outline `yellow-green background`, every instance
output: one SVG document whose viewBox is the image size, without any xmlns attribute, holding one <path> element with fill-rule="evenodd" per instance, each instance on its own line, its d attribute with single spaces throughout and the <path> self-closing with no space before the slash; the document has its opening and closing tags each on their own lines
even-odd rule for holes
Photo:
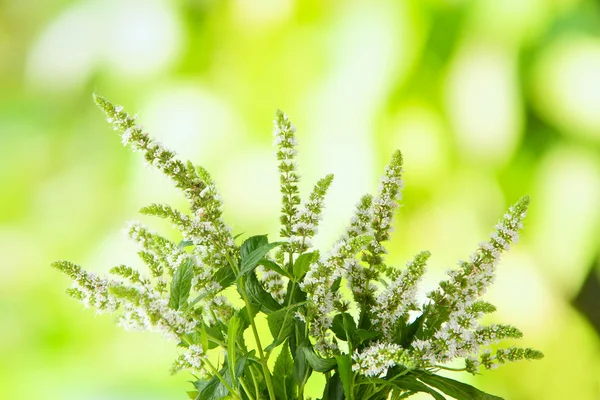
<svg viewBox="0 0 600 400">
<path fill-rule="evenodd" d="M 600 400 L 600 339 L 584 316 L 570 306 L 600 250 L 600 4 L 596 1 L 558 0 L 416 0 L 410 1 L 162 0 L 0 0 L 0 399 L 184 399 L 189 374 L 167 374 L 177 349 L 155 334 L 121 331 L 110 316 L 98 316 L 62 294 L 69 281 L 48 265 L 55 259 L 71 259 L 100 274 L 122 261 L 137 266 L 135 247 L 120 233 L 126 221 L 136 218 L 139 207 L 160 200 L 184 207 L 184 201 L 161 175 L 144 167 L 140 156 L 124 149 L 90 99 L 93 90 L 139 114 L 142 125 L 168 146 L 212 171 L 225 203 L 225 216 L 237 233 L 277 235 L 279 194 L 270 124 L 276 107 L 285 110 L 297 125 L 304 194 L 318 178 L 330 172 L 336 173 L 318 243 L 326 248 L 341 230 L 360 194 L 377 189 L 377 181 L 393 149 L 400 148 L 405 156 L 404 206 L 399 211 L 390 260 L 399 266 L 421 249 L 433 251 L 425 292 L 459 259 L 464 259 L 487 234 L 506 207 L 524 193 L 533 197 L 522 240 L 503 261 L 496 284 L 487 297 L 499 307 L 495 319 L 516 324 L 526 334 L 520 345 L 537 347 L 546 353 L 544 361 L 509 365 L 470 381 L 508 399 Z M 158 220 L 154 227 L 169 230 Z"/>
</svg>

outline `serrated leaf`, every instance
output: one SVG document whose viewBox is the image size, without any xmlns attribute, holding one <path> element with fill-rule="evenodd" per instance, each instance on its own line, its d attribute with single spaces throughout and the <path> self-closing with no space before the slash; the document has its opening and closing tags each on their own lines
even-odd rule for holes
<svg viewBox="0 0 600 400">
<path fill-rule="evenodd" d="M 193 262 L 191 258 L 189 258 L 183 262 L 175 272 L 171 284 L 171 288 L 169 306 L 174 309 L 178 310 L 185 307 L 191 288 L 191 283 L 193 276 Z"/>
<path fill-rule="evenodd" d="M 340 379 L 342 383 L 344 393 L 347 400 L 354 400 L 353 391 L 353 383 L 352 362 L 349 355 L 336 355 L 335 358 L 337 362 L 338 368 L 338 372 Z"/>
<path fill-rule="evenodd" d="M 229 321 L 227 333 L 227 355 L 228 363 L 230 367 L 230 373 L 233 377 L 234 371 L 233 369 L 236 364 L 236 341 L 238 337 L 238 333 L 240 326 L 240 318 L 235 314 Z"/>
<path fill-rule="evenodd" d="M 345 396 L 344 395 L 343 385 L 340 378 L 339 374 L 336 372 L 327 382 L 327 384 L 324 390 L 322 400 L 344 400 Z"/>
<path fill-rule="evenodd" d="M 418 377 L 420 380 L 428 385 L 436 388 L 448 395 L 453 397 L 458 400 L 503 400 L 503 398 L 486 393 L 470 385 L 448 378 L 437 375 L 424 374 Z"/>
<path fill-rule="evenodd" d="M 365 341 L 374 340 L 380 337 L 381 336 L 381 332 L 368 330 L 364 329 L 357 329 L 355 332 L 356 337 L 357 341 L 357 344 L 361 344 Z"/>
<path fill-rule="evenodd" d="M 335 315 L 333 319 L 331 329 L 336 335 L 340 340 L 348 341 L 348 333 L 350 336 L 351 341 L 356 329 L 356 324 L 352 316 L 348 313 L 341 313 Z"/>
<path fill-rule="evenodd" d="M 196 399 L 197 400 L 219 400 L 224 398 L 229 395 L 229 390 L 215 374 L 208 382 L 208 384 L 201 390 Z M 238 385 L 238 378 L 243 372 L 248 357 L 243 356 L 238 359 L 232 374 L 232 369 L 229 368 L 227 361 L 225 361 L 223 366 L 219 372 L 224 379 L 231 387 L 236 388 Z"/>
<path fill-rule="evenodd" d="M 273 383 L 275 394 L 278 400 L 291 400 L 296 398 L 296 386 L 292 376 L 293 372 L 294 362 L 288 347 L 284 345 L 275 363 L 273 371 L 273 376 L 277 379 L 273 379 Z"/>
<path fill-rule="evenodd" d="M 394 386 L 405 390 L 409 390 L 413 392 L 422 392 L 430 394 L 434 399 L 439 400 L 446 400 L 446 398 L 438 392 L 423 383 L 418 381 L 414 377 L 406 376 L 389 382 Z"/>
<path fill-rule="evenodd" d="M 305 344 L 302 345 L 297 348 L 303 352 L 306 360 L 310 367 L 314 370 L 318 372 L 326 372 L 332 370 L 337 365 L 337 361 L 333 358 L 326 359 L 319 356 L 315 353 L 312 347 L 309 347 Z"/>
<path fill-rule="evenodd" d="M 264 259 L 261 259 L 258 264 L 263 266 L 268 269 L 276 272 L 283 276 L 293 279 L 293 277 L 290 273 L 286 271 L 280 266 L 276 263 L 272 261 Z"/>
<path fill-rule="evenodd" d="M 267 235 L 258 235 L 247 238 L 240 247 L 240 256 L 245 259 L 251 253 L 257 249 L 267 244 L 268 244 L 268 239 Z"/>
<path fill-rule="evenodd" d="M 232 269 L 229 265 L 225 265 L 217 270 L 213 275 L 212 280 L 215 282 L 219 283 L 220 287 L 224 289 L 232 285 L 235 280 L 235 275 Z"/>
<path fill-rule="evenodd" d="M 246 276 L 246 288 L 254 313 L 258 311 L 263 311 L 266 315 L 282 308 L 282 305 L 277 302 L 272 296 L 272 295 L 265 291 L 261 284 L 258 280 L 255 273 L 253 272 Z"/>
<path fill-rule="evenodd" d="M 294 327 L 294 311 L 297 307 L 297 305 L 280 309 L 271 313 L 267 316 L 267 320 L 270 331 L 274 339 L 273 346 L 274 347 L 282 343 L 293 333 Z"/>
<path fill-rule="evenodd" d="M 311 372 L 310 366 L 309 366 L 305 356 L 304 352 L 301 348 L 302 344 L 298 346 L 297 345 L 294 359 L 293 374 L 295 380 L 298 385 L 304 384 Z"/>
<path fill-rule="evenodd" d="M 243 276 L 252 271 L 265 256 L 270 250 L 283 244 L 285 242 L 273 242 L 262 246 L 248 254 L 246 257 L 242 256 L 241 265 L 240 269 L 239 276 Z"/>
<path fill-rule="evenodd" d="M 300 280 L 307 273 L 314 258 L 316 254 L 314 251 L 309 253 L 305 253 L 299 256 L 294 263 L 293 268 L 293 275 L 296 280 Z"/>
</svg>

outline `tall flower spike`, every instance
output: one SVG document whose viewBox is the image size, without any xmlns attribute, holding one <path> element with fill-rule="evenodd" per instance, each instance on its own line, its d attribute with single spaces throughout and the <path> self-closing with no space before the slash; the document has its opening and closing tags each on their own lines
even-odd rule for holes
<svg viewBox="0 0 600 400">
<path fill-rule="evenodd" d="M 189 202 L 193 214 L 198 221 L 195 225 L 204 225 L 197 238 L 207 238 L 212 243 L 216 243 L 216 251 L 205 255 L 204 260 L 207 265 L 224 265 L 225 254 L 235 254 L 235 248 L 230 228 L 221 220 L 221 202 L 215 187 L 214 183 L 207 172 L 201 168 L 196 169 L 190 161 L 186 164 L 176 158 L 175 153 L 165 148 L 161 144 L 154 140 L 137 125 L 135 119 L 123 110 L 123 106 L 116 106 L 101 96 L 94 95 L 95 102 L 105 113 L 114 130 L 121 133 L 123 144 L 131 146 L 134 150 L 144 152 L 145 161 L 159 169 L 172 180 L 178 188 L 182 190 Z"/>
<path fill-rule="evenodd" d="M 109 292 L 109 288 L 117 282 L 101 278 L 90 272 L 83 270 L 80 266 L 68 261 L 59 261 L 52 263 L 52 266 L 69 276 L 74 281 L 71 287 L 66 291 L 70 296 L 82 302 L 85 307 L 94 307 L 99 312 L 114 312 L 119 306 L 119 301 Z"/>
<path fill-rule="evenodd" d="M 160 293 L 149 287 L 140 285 L 134 285 L 128 286 L 123 284 L 119 284 L 111 287 L 110 291 L 112 295 L 119 299 L 124 310 L 119 319 L 119 324 L 127 329 L 132 329 L 153 331 L 161 333 L 165 337 L 170 340 L 179 340 L 182 335 L 193 331 L 197 323 L 192 317 L 170 307 L 168 299 L 161 297 Z"/>
<path fill-rule="evenodd" d="M 367 235 L 363 235 L 349 239 L 342 239 L 335 243 L 333 249 L 328 257 L 312 264 L 300 286 L 307 294 L 311 302 L 309 307 L 310 329 L 311 335 L 317 339 L 315 348 L 322 353 L 327 355 L 335 348 L 335 344 L 329 340 L 329 334 L 328 330 L 332 324 L 332 314 L 339 299 L 339 292 L 332 290 L 333 282 L 341 276 L 341 272 L 356 256 L 357 252 L 364 248 L 370 239 Z"/>
<path fill-rule="evenodd" d="M 373 273 L 370 269 L 366 268 L 355 259 L 350 259 L 345 263 L 345 267 L 342 272 L 346 279 L 355 301 L 360 305 L 364 305 L 373 303 L 373 294 L 376 289 L 369 281 L 374 278 Z M 373 200 L 372 196 L 367 194 L 362 197 L 356 206 L 355 212 L 345 233 L 341 239 L 350 239 L 366 234 L 371 231 L 372 213 L 372 204 Z"/>
<path fill-rule="evenodd" d="M 295 137 L 295 128 L 290 121 L 287 115 L 281 111 L 277 109 L 274 124 L 274 142 L 277 147 L 277 158 L 279 162 L 280 182 L 280 188 L 282 195 L 282 213 L 280 219 L 282 226 L 280 235 L 285 238 L 290 238 L 293 234 L 293 227 L 297 219 L 297 212 L 300 201 L 299 189 L 298 188 L 299 176 L 296 170 L 295 158 L 297 153 L 297 141 Z"/>
<path fill-rule="evenodd" d="M 370 377 L 384 378 L 387 374 L 389 368 L 397 365 L 401 365 L 408 369 L 414 369 L 416 365 L 414 361 L 408 352 L 400 346 L 396 344 L 382 343 L 376 343 L 360 352 L 356 351 L 353 355 L 354 363 L 352 367 L 353 371 L 358 371 L 365 376 Z"/>
<path fill-rule="evenodd" d="M 382 256 L 388 253 L 382 243 L 389 240 L 393 224 L 393 219 L 395 211 L 401 198 L 401 189 L 403 188 L 402 173 L 403 158 L 401 152 L 397 150 L 393 154 L 392 158 L 381 181 L 378 195 L 373 202 L 373 213 L 372 228 L 374 237 L 368 248 L 370 254 L 364 256 L 363 260 L 380 272 L 388 272 Z"/>
<path fill-rule="evenodd" d="M 318 181 L 308 199 L 304 204 L 301 210 L 298 211 L 294 224 L 292 228 L 293 235 L 290 239 L 294 251 L 299 254 L 306 252 L 312 245 L 312 239 L 317 232 L 322 210 L 324 205 L 324 198 L 333 180 L 333 175 L 330 174 Z"/>
<path fill-rule="evenodd" d="M 471 256 L 469 262 L 461 262 L 459 269 L 449 271 L 450 279 L 440 282 L 440 288 L 428 295 L 435 302 L 437 307 L 450 307 L 460 304 L 468 306 L 484 293 L 495 277 L 495 272 L 501 253 L 507 250 L 511 243 L 518 241 L 518 232 L 522 225 L 522 221 L 526 215 L 527 208 L 529 204 L 529 196 L 524 196 L 506 212 L 500 222 L 495 226 L 496 230 L 491 236 L 489 242 L 483 243 Z"/>
<path fill-rule="evenodd" d="M 415 256 L 413 260 L 407 263 L 407 267 L 403 272 L 398 274 L 385 290 L 378 296 L 374 307 L 371 311 L 372 321 L 380 326 L 386 338 L 390 339 L 394 325 L 398 320 L 402 318 L 406 321 L 409 311 L 418 310 L 416 294 L 418 288 L 417 285 L 425 272 L 425 265 L 430 255 L 429 251 L 424 251 Z"/>
<path fill-rule="evenodd" d="M 204 189 L 204 184 L 198 176 L 193 168 L 176 158 L 173 152 L 164 148 L 161 144 L 149 137 L 147 133 L 143 132 L 142 128 L 136 124 L 135 118 L 124 111 L 122 106 L 116 106 L 103 97 L 94 94 L 94 99 L 99 108 L 106 114 L 108 122 L 112 125 L 114 130 L 120 132 L 123 144 L 128 145 L 134 150 L 144 152 L 144 157 L 147 162 L 160 170 L 174 181 L 177 187 L 184 191 L 186 197 L 189 201 L 193 210 L 200 208 L 199 197 L 200 192 Z"/>
</svg>

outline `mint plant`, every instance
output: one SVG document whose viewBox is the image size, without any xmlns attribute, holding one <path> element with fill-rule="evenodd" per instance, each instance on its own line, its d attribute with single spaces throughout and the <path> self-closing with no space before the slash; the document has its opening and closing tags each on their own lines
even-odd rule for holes
<svg viewBox="0 0 600 400">
<path fill-rule="evenodd" d="M 439 371 L 465 371 L 474 374 L 512 361 L 540 359 L 543 353 L 529 348 L 509 347 L 491 351 L 489 346 L 503 340 L 521 338 L 522 333 L 513 326 L 501 324 L 482 325 L 479 320 L 496 307 L 480 299 L 492 282 L 501 255 L 515 242 L 529 203 L 529 197 L 520 198 L 502 217 L 488 241 L 480 245 L 470 257 L 448 272 L 448 277 L 420 304 L 416 295 L 430 252 L 420 252 L 402 268 L 386 263 L 386 249 L 402 187 L 402 154 L 396 150 L 387 166 L 376 196 L 363 195 L 346 230 L 328 252 L 320 252 L 311 245 L 321 218 L 325 195 L 334 178 L 331 174 L 318 181 L 306 200 L 302 201 L 298 187 L 295 128 L 284 113 L 278 111 L 273 124 L 282 196 L 280 241 L 269 242 L 267 235 L 251 236 L 241 242 L 222 219 L 222 201 L 207 170 L 181 160 L 142 130 L 128 113 L 98 95 L 93 97 L 113 128 L 121 134 L 123 144 L 143 153 L 146 162 L 166 174 L 189 202 L 189 214 L 163 204 L 150 204 L 140 212 L 169 220 L 182 237 L 178 244 L 135 222 L 127 231 L 140 247 L 139 255 L 149 269 L 145 274 L 123 265 L 112 268 L 110 277 L 100 277 L 66 260 L 52 264 L 75 281 L 66 293 L 101 312 L 117 313 L 119 324 L 125 328 L 156 331 L 179 345 L 181 352 L 171 371 L 190 370 L 196 377 L 188 397 L 199 400 L 236 399 L 303 400 L 306 384 L 312 374 L 321 373 L 325 378 L 322 399 L 378 400 L 406 398 L 421 391 L 439 400 L 446 395 L 456 399 L 500 399 L 467 384 L 439 375 Z M 256 316 L 265 313 L 271 337 L 265 338 L 258 333 Z M 244 333 L 250 329 L 253 343 L 246 343 Z"/>
</svg>

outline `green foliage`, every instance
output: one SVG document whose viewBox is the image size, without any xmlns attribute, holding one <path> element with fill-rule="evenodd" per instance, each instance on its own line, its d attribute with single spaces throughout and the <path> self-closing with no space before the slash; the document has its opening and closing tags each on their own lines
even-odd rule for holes
<svg viewBox="0 0 600 400">
<path fill-rule="evenodd" d="M 156 331 L 178 342 L 183 350 L 172 370 L 189 369 L 199 376 L 188 396 L 197 400 L 239 399 L 304 400 L 304 388 L 311 373 L 323 373 L 326 379 L 322 399 L 378 400 L 403 399 L 421 391 L 439 400 L 446 395 L 459 400 L 486 400 L 499 399 L 468 385 L 436 374 L 454 359 L 464 359 L 467 372 L 478 373 L 480 367 L 491 369 L 508 362 L 542 358 L 540 351 L 513 347 L 492 352 L 487 347 L 502 340 L 522 338 L 522 333 L 514 326 L 502 324 L 480 325 L 481 315 L 495 311 L 495 307 L 479 298 L 491 283 L 501 254 L 515 241 L 530 200 L 524 196 L 504 215 L 488 242 L 481 245 L 471 257 L 449 273 L 423 304 L 417 301 L 417 289 L 430 255 L 426 250 L 416 255 L 403 269 L 386 264 L 384 243 L 390 240 L 394 214 L 401 197 L 403 157 L 396 151 L 385 171 L 377 196 L 363 195 L 345 233 L 324 256 L 311 245 L 323 210 L 324 198 L 334 178 L 331 174 L 318 181 L 305 203 L 300 199 L 295 161 L 296 151 L 295 129 L 284 113 L 276 112 L 275 131 L 282 197 L 280 241 L 269 242 L 267 235 L 250 236 L 239 245 L 222 218 L 221 203 L 213 180 L 205 169 L 177 159 L 175 154 L 150 138 L 123 109 L 98 96 L 94 98 L 124 142 L 144 154 L 145 161 L 161 170 L 181 189 L 191 205 L 189 216 L 166 205 L 153 204 L 140 210 L 144 214 L 169 219 L 182 235 L 178 245 L 136 223 L 128 231 L 141 247 L 139 254 L 148 267 L 150 278 L 126 265 L 111 269 L 112 278 L 101 278 L 67 261 L 52 264 L 75 281 L 68 294 L 100 311 L 117 312 L 122 325 Z M 271 338 L 261 337 L 255 320 L 258 313 L 265 314 Z M 223 291 L 234 285 L 243 306 L 231 304 Z M 253 334 L 255 348 L 249 348 L 244 332 Z M 268 361 L 278 348 L 279 354 L 271 371 Z M 351 295 L 340 289 L 347 284 Z"/>
</svg>

